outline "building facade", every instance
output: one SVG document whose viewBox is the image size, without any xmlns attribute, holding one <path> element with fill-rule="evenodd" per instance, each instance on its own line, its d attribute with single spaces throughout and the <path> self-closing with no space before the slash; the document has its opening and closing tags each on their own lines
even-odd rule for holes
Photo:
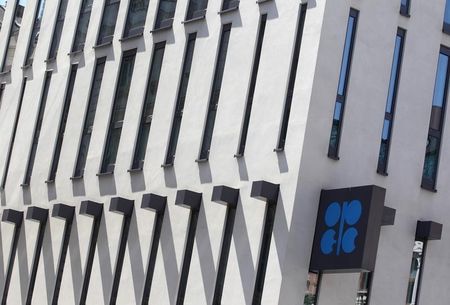
<svg viewBox="0 0 450 305">
<path fill-rule="evenodd" d="M 450 46 L 450 4 L 443 0 L 312 0 L 304 1 L 268 0 L 248 1 L 226 0 L 54 0 L 7 1 L 0 33 L 0 172 L 1 176 L 0 289 L 2 304 L 247 304 L 322 304 L 445 304 L 448 297 L 450 242 L 447 219 L 450 177 L 449 138 L 446 123 Z M 310 269 L 322 190 L 347 189 L 373 184 L 385 190 L 385 217 L 375 226 L 379 236 L 370 254 L 377 259 L 374 267 L 348 270 Z M 339 237 L 331 245 L 342 246 L 343 226 L 354 224 L 344 214 L 352 203 L 344 202 L 336 222 L 340 221 Z M 353 251 L 349 245 L 341 247 L 344 253 Z M 336 223 L 327 218 L 326 225 L 332 228 Z"/>
</svg>

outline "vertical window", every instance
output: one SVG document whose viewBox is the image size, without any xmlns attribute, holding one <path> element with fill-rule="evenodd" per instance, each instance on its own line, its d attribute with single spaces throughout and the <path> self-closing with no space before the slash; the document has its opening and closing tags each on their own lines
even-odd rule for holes
<svg viewBox="0 0 450 305">
<path fill-rule="evenodd" d="M 372 273 L 370 272 L 361 272 L 359 280 L 357 295 L 355 305 L 366 305 L 369 303 L 370 291 L 372 280 Z"/>
<path fill-rule="evenodd" d="M 188 85 L 194 50 L 197 33 L 192 33 L 188 35 L 187 43 L 185 53 L 182 73 L 179 88 L 172 125 L 168 146 L 165 162 L 162 166 L 169 166 L 173 165 L 176 149 L 181 123 L 184 107 Z"/>
<path fill-rule="evenodd" d="M 239 0 L 224 0 L 222 4 L 222 8 L 221 11 L 231 10 L 239 7 Z"/>
<path fill-rule="evenodd" d="M 106 57 L 102 57 L 97 60 L 92 85 L 88 104 L 88 108 L 84 120 L 84 124 L 78 154 L 77 160 L 73 176 L 72 178 L 79 178 L 83 177 L 88 152 L 91 138 L 99 95 L 102 81 L 105 64 L 106 60 Z"/>
<path fill-rule="evenodd" d="M 136 49 L 124 52 L 120 69 L 113 107 L 112 114 L 108 131 L 105 149 L 103 156 L 103 159 L 100 172 L 101 174 L 112 173 L 114 170 L 123 124 L 131 82 L 136 54 Z"/>
<path fill-rule="evenodd" d="M 126 23 L 124 31 L 123 38 L 131 37 L 141 35 L 143 34 L 149 2 L 149 0 L 131 0 L 129 6 L 127 16 Z"/>
<path fill-rule="evenodd" d="M 1 84 L 0 87 L 0 108 L 2 103 L 2 102 L 5 89 L 5 84 Z"/>
<path fill-rule="evenodd" d="M 177 0 L 160 0 L 155 24 L 154 29 L 155 30 L 163 28 L 171 27 L 173 22 L 174 15 L 175 13 Z"/>
<path fill-rule="evenodd" d="M 401 0 L 400 13 L 400 14 L 405 16 L 409 16 L 410 6 L 410 1 L 412 0 Z"/>
<path fill-rule="evenodd" d="M 377 168 L 377 172 L 383 175 L 387 175 L 387 169 L 392 132 L 394 117 L 397 94 L 399 82 L 402 58 L 405 35 L 406 34 L 405 30 L 399 28 L 396 36 L 394 52 L 387 98 L 384 121 L 381 138 L 381 142 Z"/>
<path fill-rule="evenodd" d="M 24 13 L 25 6 L 27 2 L 26 0 L 17 0 L 15 4 L 14 14 L 14 18 L 11 25 L 9 32 L 9 36 L 6 51 L 3 59 L 2 66 L 2 72 L 6 72 L 11 70 L 12 65 L 17 43 L 17 41 L 22 22 L 23 13 Z"/>
<path fill-rule="evenodd" d="M 248 96 L 245 110 L 243 124 L 239 143 L 238 150 L 235 156 L 238 157 L 242 157 L 244 153 L 249 125 L 252 106 L 256 84 L 259 67 L 259 64 L 261 55 L 264 36 L 266 25 L 267 18 L 267 14 L 261 15 L 257 41 L 251 77 Z"/>
<path fill-rule="evenodd" d="M 3 173 L 1 184 L 2 189 L 5 189 L 6 182 L 9 169 L 10 162 L 13 148 L 14 148 L 15 139 L 17 130 L 18 123 L 20 116 L 22 105 L 22 103 L 25 91 L 26 86 L 27 78 L 24 78 L 22 82 L 21 90 L 17 108 L 14 120 L 14 123 L 12 132 L 9 144 L 7 156 L 4 168 Z"/>
<path fill-rule="evenodd" d="M 443 31 L 448 34 L 450 34 L 450 0 L 446 0 L 445 10 L 444 14 Z"/>
<path fill-rule="evenodd" d="M 45 75 L 45 80 L 40 104 L 36 123 L 34 129 L 33 138 L 27 164 L 25 176 L 23 181 L 22 186 L 27 186 L 29 185 L 33 169 L 40 135 L 46 104 L 51 79 L 52 75 L 52 71 L 47 71 Z"/>
<path fill-rule="evenodd" d="M 162 42 L 155 44 L 154 48 L 152 61 L 145 99 L 143 109 L 141 115 L 136 145 L 131 168 L 133 170 L 139 170 L 143 168 L 150 129 L 152 121 L 153 113 L 160 76 L 162 65 L 165 49 L 165 42 Z"/>
<path fill-rule="evenodd" d="M 77 27 L 73 44 L 72 48 L 72 52 L 77 52 L 83 50 L 87 34 L 93 4 L 93 0 L 83 0 L 78 18 Z"/>
<path fill-rule="evenodd" d="M 345 41 L 342 61 L 341 66 L 336 100 L 333 118 L 333 121 L 328 152 L 328 156 L 334 159 L 338 159 L 338 155 L 341 133 L 343 118 L 346 97 L 349 78 L 353 48 L 355 38 L 358 14 L 358 10 L 351 9 L 348 21 Z"/>
<path fill-rule="evenodd" d="M 304 300 L 304 305 L 316 305 L 317 303 L 317 298 L 319 290 L 320 281 L 321 277 L 321 273 L 318 273 L 310 271 L 308 275 L 307 285 Z"/>
<path fill-rule="evenodd" d="M 198 161 L 207 160 L 209 156 L 215 121 L 219 99 L 221 88 L 225 65 L 231 29 L 231 24 L 227 24 L 223 26 L 218 55 L 212 89 L 204 131 L 203 136 L 202 144 Z"/>
<path fill-rule="evenodd" d="M 438 166 L 440 150 L 440 146 L 445 114 L 445 110 L 447 97 L 449 60 L 450 50 L 442 46 L 439 56 L 432 106 L 428 135 L 422 179 L 422 187 L 429 190 L 435 190 Z"/>
<path fill-rule="evenodd" d="M 186 17 L 186 21 L 198 18 L 204 18 L 206 11 L 208 0 L 190 0 Z"/>
<path fill-rule="evenodd" d="M 29 41 L 27 54 L 24 65 L 27 66 L 32 64 L 34 56 L 35 49 L 38 42 L 40 32 L 41 24 L 45 6 L 45 0 L 39 0 L 38 3 L 35 14 L 31 36 Z"/>
<path fill-rule="evenodd" d="M 117 19 L 120 2 L 120 0 L 106 0 L 103 13 L 102 21 L 100 27 L 99 35 L 97 41 L 97 45 L 106 44 L 112 42 Z"/>
<path fill-rule="evenodd" d="M 304 26 L 306 16 L 307 8 L 307 3 L 300 5 L 300 13 L 297 31 L 295 42 L 294 52 L 292 60 L 291 67 L 288 84 L 287 93 L 285 101 L 284 111 L 282 121 L 278 142 L 277 146 L 274 151 L 280 151 L 284 150 L 289 120 L 296 78 L 299 58 Z"/>
<path fill-rule="evenodd" d="M 69 0 L 61 0 L 59 4 L 58 12 L 57 14 L 57 18 L 54 30 L 50 49 L 48 57 L 48 59 L 52 59 L 56 58 L 61 38 L 64 22 L 67 9 L 68 1 Z"/>
<path fill-rule="evenodd" d="M 76 64 L 71 67 L 70 73 L 67 90 L 66 94 L 62 113 L 61 118 L 59 125 L 55 148 L 54 149 L 50 172 L 48 177 L 47 182 L 52 182 L 55 180 L 56 174 L 58 167 L 62 145 L 64 137 L 66 125 L 72 97 L 78 66 Z"/>
<path fill-rule="evenodd" d="M 423 267 L 424 258 L 426 246 L 426 240 L 420 239 L 416 239 L 414 243 L 412 260 L 411 264 L 410 273 L 408 284 L 406 305 L 414 305 L 418 304 L 419 291 Z"/>
</svg>

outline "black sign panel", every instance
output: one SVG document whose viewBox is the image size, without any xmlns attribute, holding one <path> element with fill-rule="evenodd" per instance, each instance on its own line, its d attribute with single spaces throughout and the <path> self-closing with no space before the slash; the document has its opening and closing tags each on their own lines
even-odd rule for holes
<svg viewBox="0 0 450 305">
<path fill-rule="evenodd" d="M 346 272 L 373 271 L 375 264 L 383 212 L 385 195 L 385 189 L 373 185 L 331 190 L 322 190 L 317 219 L 310 266 L 312 271 L 333 272 Z"/>
</svg>

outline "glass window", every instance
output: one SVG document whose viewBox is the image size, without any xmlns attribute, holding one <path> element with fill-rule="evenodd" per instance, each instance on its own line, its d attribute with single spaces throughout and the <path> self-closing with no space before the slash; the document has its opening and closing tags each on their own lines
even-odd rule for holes
<svg viewBox="0 0 450 305">
<path fill-rule="evenodd" d="M 405 16 L 409 16 L 410 4 L 410 0 L 401 0 L 400 14 L 401 14 Z"/>
<path fill-rule="evenodd" d="M 377 172 L 383 175 L 387 175 L 387 165 L 389 156 L 389 152 L 394 116 L 395 105 L 399 82 L 404 40 L 406 32 L 402 29 L 398 29 L 395 42 L 394 53 L 389 84 L 388 93 L 385 112 L 385 116 L 383 126 L 381 143 L 377 168 Z"/>
<path fill-rule="evenodd" d="M 48 177 L 47 182 L 51 182 L 55 180 L 56 174 L 58 167 L 62 145 L 64 137 L 65 130 L 73 92 L 78 66 L 79 65 L 72 65 L 70 72 L 69 80 L 66 94 L 60 123 L 59 125 L 57 138 L 52 160 L 50 172 Z"/>
<path fill-rule="evenodd" d="M 222 6 L 222 11 L 228 10 L 239 7 L 239 0 L 224 0 Z"/>
<path fill-rule="evenodd" d="M 165 42 L 162 42 L 155 45 L 153 53 L 153 57 L 150 72 L 149 80 L 147 86 L 147 90 L 143 110 L 141 116 L 137 140 L 131 169 L 142 169 L 143 167 L 146 151 L 153 113 L 159 81 L 162 65 L 165 49 Z"/>
<path fill-rule="evenodd" d="M 77 29 L 75 35 L 74 42 L 72 48 L 72 52 L 77 52 L 83 50 L 87 34 L 91 13 L 92 8 L 93 0 L 83 0 L 77 24 Z"/>
<path fill-rule="evenodd" d="M 33 138 L 28 160 L 27 165 L 25 176 L 22 185 L 25 186 L 29 185 L 34 165 L 41 129 L 44 115 L 45 111 L 49 88 L 52 75 L 52 71 L 47 71 L 45 76 L 45 80 L 40 104 L 39 109 L 37 120 L 34 129 Z"/>
<path fill-rule="evenodd" d="M 277 146 L 274 151 L 280 151 L 284 150 L 289 120 L 296 78 L 299 60 L 300 51 L 302 39 L 305 20 L 306 19 L 307 5 L 306 3 L 300 5 L 299 19 L 296 37 L 293 55 L 290 72 L 288 84 L 288 88 L 285 100 L 285 104 L 284 108 L 282 121 Z"/>
<path fill-rule="evenodd" d="M 369 302 L 370 290 L 372 278 L 372 273 L 370 272 L 362 272 L 360 275 L 357 294 L 355 305 L 367 305 Z"/>
<path fill-rule="evenodd" d="M 155 24 L 154 29 L 158 29 L 162 28 L 169 27 L 172 25 L 174 16 L 175 13 L 177 0 L 160 0 Z"/>
<path fill-rule="evenodd" d="M 356 32 L 357 20 L 359 12 L 357 10 L 351 9 L 348 21 L 341 66 L 340 70 L 338 86 L 334 112 L 332 129 L 330 137 L 328 156 L 331 158 L 338 158 L 338 154 L 344 110 L 346 97 L 350 71 L 353 48 Z"/>
<path fill-rule="evenodd" d="M 422 179 L 422 187 L 434 191 L 435 189 L 439 158 L 443 123 L 445 115 L 446 99 L 447 99 L 449 59 L 450 50 L 444 47 L 441 47 L 441 51 L 439 55 L 438 64 L 436 75 L 432 106 L 429 129 L 424 164 Z"/>
<path fill-rule="evenodd" d="M 10 140 L 8 150 L 7 156 L 3 172 L 1 187 L 4 191 L 5 187 L 8 174 L 11 157 L 14 146 L 18 123 L 20 117 L 23 99 L 26 87 L 27 79 L 28 78 L 24 78 L 22 82 L 21 90 L 18 104 L 14 120 L 14 123 Z"/>
<path fill-rule="evenodd" d="M 173 165 L 178 139 L 181 123 L 187 91 L 192 63 L 196 38 L 197 34 L 196 33 L 192 33 L 188 36 L 187 43 L 185 52 L 183 68 L 181 78 L 175 109 L 169 142 L 164 166 L 168 166 Z"/>
<path fill-rule="evenodd" d="M 73 178 L 79 178 L 83 177 L 88 152 L 91 138 L 99 95 L 102 81 L 105 64 L 106 60 L 106 57 L 102 57 L 97 60 L 89 99 L 88 108 L 85 116 L 83 129 L 75 168 Z"/>
<path fill-rule="evenodd" d="M 136 53 L 136 49 L 132 50 L 126 51 L 123 56 L 120 70 L 118 80 L 113 107 L 106 143 L 101 169 L 100 173 L 112 173 L 115 165 L 121 134 L 127 103 L 131 82 L 133 72 Z"/>
<path fill-rule="evenodd" d="M 426 244 L 426 240 L 416 240 L 414 244 L 413 250 L 413 254 L 411 263 L 410 274 L 408 284 L 406 305 L 418 305 L 418 298 L 420 286 L 420 281 L 423 267 L 424 255 Z"/>
<path fill-rule="evenodd" d="M 120 2 L 119 0 L 106 0 L 99 34 L 97 41 L 97 45 L 100 45 L 112 42 L 114 34 L 118 13 Z"/>
<path fill-rule="evenodd" d="M 68 0 L 61 0 L 59 6 L 58 11 L 57 18 L 53 34 L 51 46 L 48 57 L 48 59 L 51 59 L 56 58 L 59 46 L 63 28 L 66 12 L 67 10 Z"/>
<path fill-rule="evenodd" d="M 203 139 L 199 157 L 199 160 L 208 160 L 213 133 L 214 126 L 217 110 L 221 88 L 225 65 L 231 29 L 231 24 L 227 24 L 223 26 L 221 39 L 219 48 L 219 52 L 215 70 L 215 72 L 210 100 L 206 122 L 204 130 Z"/>
<path fill-rule="evenodd" d="M 321 275 L 322 274 L 309 271 L 308 276 L 307 285 L 304 298 L 304 305 L 317 305 L 317 298 L 319 290 L 319 287 Z"/>
<path fill-rule="evenodd" d="M 131 0 L 129 5 L 126 24 L 123 36 L 124 38 L 143 34 L 146 19 L 149 0 Z"/>
<path fill-rule="evenodd" d="M 32 32 L 29 43 L 26 59 L 24 65 L 27 66 L 32 64 L 34 56 L 35 49 L 37 45 L 39 37 L 42 19 L 44 11 L 45 5 L 45 0 L 39 0 L 34 19 L 33 27 Z"/>
<path fill-rule="evenodd" d="M 207 3 L 208 5 L 208 0 L 190 0 L 188 9 L 186 17 L 186 20 L 190 20 L 192 19 L 204 17 L 206 13 Z"/>
<path fill-rule="evenodd" d="M 450 33 L 450 0 L 446 0 L 444 16 L 444 22 L 443 31 L 447 33 Z"/>
<path fill-rule="evenodd" d="M 265 14 L 260 17 L 260 22 L 257 40 L 257 42 L 252 71 L 247 100 L 244 116 L 243 125 L 240 137 L 239 144 L 237 152 L 235 156 L 239 157 L 243 156 L 245 149 L 251 113 L 252 106 L 258 73 L 265 31 L 267 20 L 267 14 Z"/>
<path fill-rule="evenodd" d="M 27 1 L 25 0 L 17 0 L 15 4 L 14 16 L 15 16 L 12 24 L 10 29 L 8 41 L 5 55 L 3 59 L 2 68 L 2 72 L 6 72 L 11 70 L 12 65 L 15 52 L 19 33 L 21 27 L 23 14 Z"/>
</svg>

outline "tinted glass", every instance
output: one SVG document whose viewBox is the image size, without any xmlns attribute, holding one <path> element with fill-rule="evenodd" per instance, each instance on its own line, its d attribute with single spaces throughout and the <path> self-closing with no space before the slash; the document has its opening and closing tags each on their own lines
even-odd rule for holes
<svg viewBox="0 0 450 305">
<path fill-rule="evenodd" d="M 22 22 L 22 18 L 27 2 L 26 0 L 20 0 L 16 2 L 15 11 L 14 16 L 15 14 L 14 20 L 11 26 L 9 36 L 7 47 L 4 59 L 3 58 L 2 72 L 5 72 L 11 70 L 12 65 L 16 47 L 18 37 Z"/>
<path fill-rule="evenodd" d="M 422 269 L 424 257 L 424 252 L 425 242 L 420 240 L 416 240 L 414 244 L 413 250 L 413 254 L 411 263 L 410 274 L 408 284 L 406 305 L 418 305 L 418 295 L 421 273 L 422 275 Z"/>
<path fill-rule="evenodd" d="M 77 30 L 75 36 L 74 43 L 72 48 L 72 52 L 80 51 L 83 50 L 89 25 L 91 13 L 92 8 L 93 0 L 83 0 L 79 17 L 77 26 Z"/>
<path fill-rule="evenodd" d="M 51 47 L 48 58 L 55 58 L 57 53 L 60 42 L 61 37 L 65 18 L 65 16 L 67 9 L 68 0 L 61 0 L 60 5 L 58 11 L 57 19 L 53 35 Z"/>
<path fill-rule="evenodd" d="M 445 10 L 444 17 L 444 23 L 450 24 L 450 0 L 446 0 Z"/>
<path fill-rule="evenodd" d="M 204 16 L 206 8 L 207 8 L 208 1 L 206 0 L 190 0 L 189 5 L 188 11 L 187 13 L 186 20 L 189 20 L 195 18 Z"/>
<path fill-rule="evenodd" d="M 160 0 L 155 27 L 155 29 L 157 29 L 165 26 L 169 24 L 169 22 L 171 26 L 171 24 L 170 20 L 172 20 L 174 16 L 176 8 L 176 5 L 177 1 L 175 0 Z"/>
<path fill-rule="evenodd" d="M 145 24 L 149 0 L 131 0 L 128 11 L 127 19 L 123 36 L 126 37 L 142 34 L 144 30 L 144 26 Z"/>
<path fill-rule="evenodd" d="M 97 41 L 97 45 L 102 45 L 100 44 L 108 43 L 112 41 L 116 24 L 120 2 L 121 1 L 115 0 L 106 0 L 106 3 L 104 9 L 102 21 L 100 28 L 99 36 Z"/>
<path fill-rule="evenodd" d="M 45 5 L 45 0 L 39 0 L 37 9 L 36 14 L 34 19 L 34 23 L 31 36 L 30 39 L 25 65 L 29 65 L 32 63 L 34 56 L 35 49 L 37 45 L 39 37 L 42 19 L 44 11 Z"/>
</svg>

